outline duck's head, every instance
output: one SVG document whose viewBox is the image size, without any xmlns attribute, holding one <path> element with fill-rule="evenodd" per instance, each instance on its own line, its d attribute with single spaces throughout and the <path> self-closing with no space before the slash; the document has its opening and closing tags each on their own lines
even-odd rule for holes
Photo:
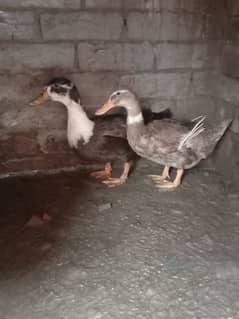
<svg viewBox="0 0 239 319">
<path fill-rule="evenodd" d="M 113 93 L 110 96 L 107 102 L 97 110 L 95 114 L 100 115 L 104 114 L 114 107 L 124 107 L 127 111 L 127 112 L 131 114 L 136 112 L 137 114 L 139 107 L 138 102 L 136 97 L 131 91 L 127 90 L 118 90 Z"/>
<path fill-rule="evenodd" d="M 66 105 L 71 101 L 78 103 L 80 98 L 78 91 L 75 85 L 69 80 L 65 78 L 55 78 L 48 82 L 48 83 L 44 88 L 42 93 L 35 99 L 29 104 L 34 105 L 39 105 L 44 103 L 45 102 L 50 100 L 60 102 Z"/>
</svg>

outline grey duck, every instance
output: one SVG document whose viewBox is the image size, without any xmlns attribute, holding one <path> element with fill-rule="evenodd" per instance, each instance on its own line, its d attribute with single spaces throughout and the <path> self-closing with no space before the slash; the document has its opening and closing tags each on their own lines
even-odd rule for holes
<svg viewBox="0 0 239 319">
<path fill-rule="evenodd" d="M 179 186 L 185 169 L 189 169 L 197 165 L 202 159 L 206 159 L 213 151 L 217 143 L 222 137 L 224 133 L 231 123 L 231 120 L 225 120 L 219 123 L 215 126 L 207 129 L 204 128 L 204 117 L 201 116 L 191 122 L 186 123 L 172 119 L 164 119 L 160 121 L 152 122 L 145 126 L 140 105 L 138 100 L 132 92 L 127 90 L 118 90 L 112 94 L 104 105 L 96 111 L 96 115 L 100 115 L 104 114 L 109 110 L 117 106 L 124 107 L 127 112 L 127 137 L 129 144 L 136 153 L 140 156 L 165 166 L 162 175 L 150 175 L 156 184 L 156 187 L 160 188 L 173 189 Z M 177 175 L 173 182 L 166 180 L 171 177 L 169 174 L 171 166 L 177 169 Z"/>
</svg>

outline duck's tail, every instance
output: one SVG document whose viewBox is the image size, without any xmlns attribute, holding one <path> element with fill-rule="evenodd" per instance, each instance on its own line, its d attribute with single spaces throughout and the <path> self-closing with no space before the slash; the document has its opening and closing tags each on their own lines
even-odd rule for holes
<svg viewBox="0 0 239 319">
<path fill-rule="evenodd" d="M 206 157 L 212 153 L 215 148 L 217 144 L 221 139 L 229 127 L 232 122 L 232 119 L 227 119 L 229 120 L 225 120 L 207 131 L 207 135 L 205 137 L 206 143 L 204 143 L 204 145 L 203 150 L 202 150 Z"/>
<path fill-rule="evenodd" d="M 192 139 L 193 139 L 200 134 L 205 130 L 204 125 L 205 116 L 199 116 L 191 121 L 192 123 L 196 122 L 196 123 L 193 127 L 187 134 L 183 136 L 178 147 L 178 150 L 181 150 L 184 145 L 189 145 Z"/>
<path fill-rule="evenodd" d="M 144 109 L 142 110 L 145 123 L 146 124 L 155 120 L 157 120 L 168 119 L 172 117 L 172 111 L 171 113 L 170 109 L 166 109 L 159 112 L 153 112 L 149 109 Z"/>
</svg>

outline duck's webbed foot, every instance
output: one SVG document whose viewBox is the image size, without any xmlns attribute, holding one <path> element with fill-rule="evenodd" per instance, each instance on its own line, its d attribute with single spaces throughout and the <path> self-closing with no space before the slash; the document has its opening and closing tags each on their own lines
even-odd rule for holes
<svg viewBox="0 0 239 319">
<path fill-rule="evenodd" d="M 111 177 L 112 167 L 111 168 L 111 163 L 107 162 L 109 163 L 106 163 L 104 170 L 100 171 L 98 171 L 90 173 L 90 176 L 92 176 L 96 178 L 97 179 L 107 178 L 107 179 Z"/>
<path fill-rule="evenodd" d="M 116 187 L 121 185 L 125 183 L 127 179 L 127 178 L 124 179 L 120 177 L 118 178 L 110 178 L 106 180 L 102 181 L 102 183 L 103 183 L 109 187 L 110 188 Z"/>
<path fill-rule="evenodd" d="M 178 168 L 177 173 L 175 180 L 172 182 L 164 180 L 163 183 L 159 183 L 155 185 L 157 188 L 164 189 L 174 189 L 178 187 L 181 183 L 181 179 L 184 171 L 183 169 L 179 169 Z"/>
<path fill-rule="evenodd" d="M 168 181 L 164 181 L 164 183 L 159 184 L 155 184 L 155 188 L 156 187 L 160 189 L 173 189 L 179 186 L 180 185 L 173 182 Z"/>
<path fill-rule="evenodd" d="M 116 187 L 125 183 L 127 180 L 129 174 L 130 168 L 131 166 L 129 162 L 126 162 L 124 165 L 124 167 L 122 175 L 118 178 L 114 178 L 110 177 L 106 180 L 102 181 L 102 183 L 103 183 L 109 187 L 109 188 Z"/>
<path fill-rule="evenodd" d="M 165 166 L 163 171 L 162 174 L 163 175 L 149 175 L 155 183 L 161 182 L 166 180 L 167 178 L 170 179 L 169 171 L 170 167 L 166 166 Z"/>
</svg>

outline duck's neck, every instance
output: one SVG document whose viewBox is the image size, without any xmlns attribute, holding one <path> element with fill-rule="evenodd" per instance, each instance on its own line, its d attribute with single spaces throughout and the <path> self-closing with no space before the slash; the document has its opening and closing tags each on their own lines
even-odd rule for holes
<svg viewBox="0 0 239 319">
<path fill-rule="evenodd" d="M 142 112 L 138 101 L 134 101 L 134 103 L 133 107 L 127 108 L 127 124 L 128 128 L 134 127 L 141 128 L 143 125 L 144 127 L 144 121 Z"/>
<path fill-rule="evenodd" d="M 138 101 L 134 101 L 134 105 L 131 104 L 130 108 L 127 108 L 127 138 L 129 143 L 133 149 L 137 141 L 137 140 L 141 133 L 144 128 L 144 120 L 142 112 L 140 107 Z M 132 107 L 133 105 L 133 109 Z"/>
<path fill-rule="evenodd" d="M 68 115 L 67 128 L 67 134 L 68 142 L 70 146 L 76 148 L 79 141 L 83 141 L 84 144 L 88 143 L 93 134 L 94 126 L 94 122 L 90 120 L 79 102 L 78 103 L 70 99 L 66 101 L 65 101 L 64 105 L 66 106 Z"/>
</svg>

